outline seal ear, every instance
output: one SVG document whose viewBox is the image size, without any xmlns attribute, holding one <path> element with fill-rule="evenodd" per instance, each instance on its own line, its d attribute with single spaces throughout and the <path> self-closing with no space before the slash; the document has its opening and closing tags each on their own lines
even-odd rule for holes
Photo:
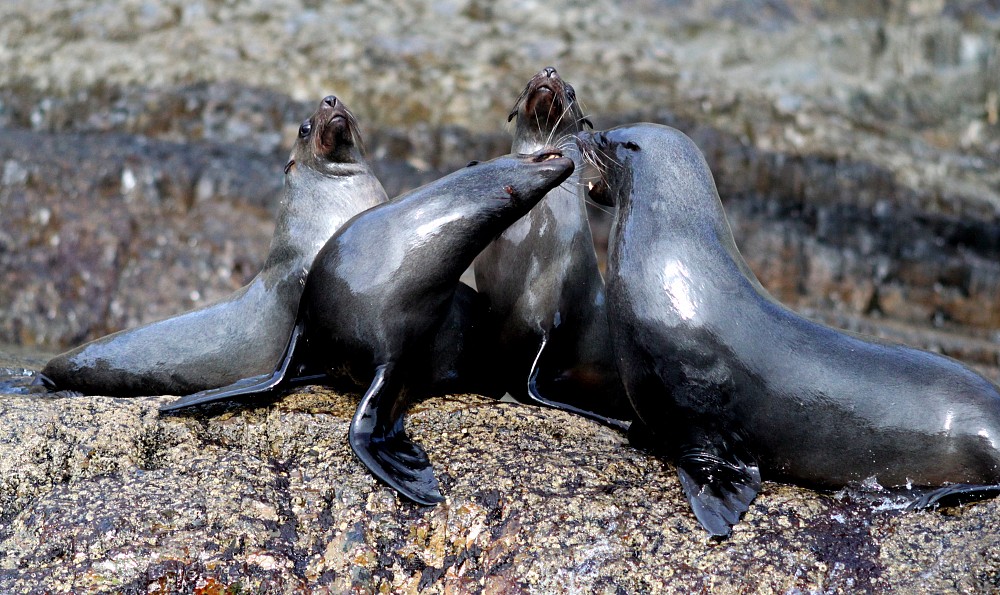
<svg viewBox="0 0 1000 595">
<path fill-rule="evenodd" d="M 507 118 L 508 123 L 512 121 L 516 116 L 518 111 L 518 107 L 516 105 L 515 107 L 509 114 Z"/>
<path fill-rule="evenodd" d="M 594 125 L 590 119 L 586 117 L 582 117 L 580 121 L 581 125 L 585 125 L 588 126 L 592 130 L 595 128 Z"/>
</svg>

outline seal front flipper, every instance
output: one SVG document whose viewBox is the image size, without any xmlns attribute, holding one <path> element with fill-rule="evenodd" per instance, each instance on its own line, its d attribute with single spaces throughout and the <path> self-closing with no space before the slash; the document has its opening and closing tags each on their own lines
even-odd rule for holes
<svg viewBox="0 0 1000 595">
<path fill-rule="evenodd" d="M 402 384 L 393 372 L 394 364 L 382 364 L 376 370 L 375 378 L 359 404 L 350 426 L 349 443 L 357 456 L 373 474 L 407 498 L 419 504 L 432 505 L 444 501 L 428 457 L 422 447 L 407 437 L 403 424 L 403 414 L 406 409 Z"/>
<path fill-rule="evenodd" d="M 541 359 L 549 340 L 549 334 L 545 333 L 542 337 L 539 349 L 532 364 L 527 385 L 527 393 L 530 399 L 539 405 L 576 414 L 598 422 L 621 431 L 627 430 L 629 426 L 628 422 L 606 417 L 601 415 L 560 402 L 547 399 L 539 393 L 538 380 Z"/>
<path fill-rule="evenodd" d="M 232 384 L 218 388 L 205 390 L 185 396 L 173 402 L 160 407 L 160 412 L 167 412 L 195 405 L 222 400 L 251 395 L 263 395 L 287 386 L 305 384 L 304 380 L 311 380 L 319 378 L 325 378 L 325 375 L 314 375 L 301 378 L 293 378 L 286 381 L 291 364 L 294 358 L 296 348 L 304 330 L 304 325 L 300 317 L 294 326 L 282 359 L 277 369 L 270 374 L 265 374 L 242 379 Z"/>
<path fill-rule="evenodd" d="M 760 474 L 757 462 L 742 446 L 742 442 L 736 435 L 727 440 L 716 438 L 711 442 L 683 447 L 677 461 L 678 473 L 686 496 L 699 523 L 714 536 L 725 537 L 729 535 L 732 527 L 747 509 L 760 490 Z"/>
</svg>

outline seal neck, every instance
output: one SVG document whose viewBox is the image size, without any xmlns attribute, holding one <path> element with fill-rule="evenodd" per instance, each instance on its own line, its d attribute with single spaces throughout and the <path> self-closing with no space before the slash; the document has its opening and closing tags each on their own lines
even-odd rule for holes
<svg viewBox="0 0 1000 595">
<path fill-rule="evenodd" d="M 382 186 L 366 166 L 358 164 L 350 164 L 354 172 L 334 177 L 307 167 L 298 167 L 285 176 L 283 195 L 268 256 L 264 266 L 264 271 L 274 268 L 282 270 L 307 270 L 316 255 L 329 238 L 349 219 L 361 211 L 386 201 L 387 197 Z"/>
<path fill-rule="evenodd" d="M 690 258 L 695 254 L 714 252 L 720 257 L 730 260 L 760 293 L 768 295 L 741 255 L 736 244 L 710 171 L 699 152 L 689 160 L 682 158 L 662 165 L 646 176 L 647 169 L 629 167 L 625 169 L 631 177 L 625 181 L 628 191 L 622 192 L 611 230 L 609 264 L 615 266 L 624 255 L 614 253 L 624 240 L 644 254 L 655 254 L 665 260 L 678 258 L 682 260 Z"/>
</svg>

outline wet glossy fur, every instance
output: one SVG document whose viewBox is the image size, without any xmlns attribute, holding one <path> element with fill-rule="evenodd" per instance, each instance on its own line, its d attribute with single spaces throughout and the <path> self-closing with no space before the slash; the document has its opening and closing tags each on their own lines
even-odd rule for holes
<svg viewBox="0 0 1000 595">
<path fill-rule="evenodd" d="M 402 416 L 412 400 L 426 395 L 454 372 L 458 382 L 469 375 L 453 367 L 464 359 L 464 346 L 475 349 L 477 342 L 466 335 L 469 325 L 455 321 L 456 303 L 465 303 L 469 289 L 458 280 L 480 250 L 573 171 L 573 162 L 550 149 L 528 156 L 507 156 L 469 167 L 367 211 L 352 219 L 328 241 L 317 257 L 307 281 L 296 328 L 282 364 L 272 375 L 248 379 L 233 386 L 184 397 L 163 410 L 239 396 L 260 396 L 282 390 L 301 369 L 324 373 L 324 382 L 347 378 L 368 386 L 352 421 L 348 438 L 355 453 L 374 474 L 408 498 L 428 505 L 443 500 L 426 452 L 406 435 Z M 454 329 L 462 330 L 462 337 L 454 338 Z M 452 335 L 442 344 L 439 336 Z"/>
</svg>

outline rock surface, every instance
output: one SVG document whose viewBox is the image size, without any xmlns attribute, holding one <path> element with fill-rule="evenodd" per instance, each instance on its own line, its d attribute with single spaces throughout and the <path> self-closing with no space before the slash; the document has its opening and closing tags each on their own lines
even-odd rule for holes
<svg viewBox="0 0 1000 595">
<path fill-rule="evenodd" d="M 240 408 L 230 405 L 186 415 L 158 417 L 156 407 L 169 399 L 0 397 L 0 591 L 7 593 L 444 593 L 861 592 L 989 592 L 1000 588 L 1000 501 L 985 502 L 944 513 L 881 511 L 843 497 L 768 482 L 730 539 L 715 542 L 695 524 L 671 466 L 629 446 L 618 433 L 570 415 L 468 395 L 432 399 L 416 406 L 406 420 L 411 433 L 427 449 L 448 500 L 439 507 L 424 507 L 405 502 L 369 475 L 349 451 L 345 433 L 357 399 L 309 387 L 268 405 Z"/>
<path fill-rule="evenodd" d="M 998 379 L 1000 334 L 1000 6 L 994 0 L 849 2 L 806 0 L 642 0 L 634 3 L 443 0 L 409 2 L 37 0 L 0 5 L 0 346 L 0 379 L 41 367 L 48 352 L 188 309 L 229 293 L 255 275 L 267 250 L 285 159 L 298 124 L 325 94 L 336 93 L 358 114 L 378 175 L 392 196 L 467 163 L 507 152 L 504 118 L 526 79 L 543 66 L 554 65 L 575 87 L 598 128 L 641 119 L 671 124 L 691 135 L 707 155 L 743 254 L 769 291 L 809 316 L 960 357 Z M 159 417 L 160 398 L 121 400 L 98 397 L 63 399 L 0 395 L 0 591 L 5 593 L 578 592 L 994 592 L 1000 589 L 1000 502 L 986 502 L 943 513 L 878 510 L 850 499 L 770 482 L 730 539 L 712 542 L 694 524 L 672 469 L 603 428 L 562 414 L 464 396 L 432 399 L 413 410 L 408 427 L 427 448 L 449 501 L 432 509 L 401 502 L 354 461 L 344 438 L 355 398 L 307 388 L 272 404 Z"/>
</svg>

